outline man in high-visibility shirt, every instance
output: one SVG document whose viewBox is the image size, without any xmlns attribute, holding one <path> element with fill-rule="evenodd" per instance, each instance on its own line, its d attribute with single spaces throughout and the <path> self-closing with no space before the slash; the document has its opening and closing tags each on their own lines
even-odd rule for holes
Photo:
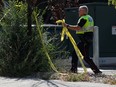
<svg viewBox="0 0 116 87">
<path fill-rule="evenodd" d="M 79 9 L 79 17 L 80 17 L 78 21 L 77 25 L 73 26 L 75 25 L 71 25 L 64 23 L 63 25 L 69 29 L 74 30 L 76 30 L 76 35 L 77 33 L 80 40 L 78 44 L 78 46 L 80 50 L 84 57 L 84 59 L 88 64 L 95 74 L 100 74 L 102 73 L 95 64 L 91 58 L 90 60 L 89 51 L 90 45 L 92 45 L 93 39 L 93 31 L 94 23 L 93 18 L 89 15 L 88 14 L 88 7 L 84 5 L 85 6 L 80 6 Z M 75 72 L 77 72 L 78 60 L 77 56 L 75 52 L 75 50 L 72 54 L 72 58 L 71 65 L 72 63 L 71 72 L 77 73 Z"/>
</svg>

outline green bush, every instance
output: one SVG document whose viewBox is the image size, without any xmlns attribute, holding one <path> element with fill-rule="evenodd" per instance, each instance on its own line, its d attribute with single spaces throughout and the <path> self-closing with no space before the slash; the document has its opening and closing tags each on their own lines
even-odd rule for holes
<svg viewBox="0 0 116 87">
<path fill-rule="evenodd" d="M 39 20 L 38 28 L 41 32 L 41 36 L 40 34 L 36 28 L 37 27 L 33 27 L 32 31 L 32 35 L 30 36 L 27 35 L 27 5 L 26 3 L 18 2 L 14 0 L 15 1 L 9 1 L 9 6 L 8 8 L 4 8 L 3 11 L 4 16 L 1 18 L 0 22 L 1 26 L 0 33 L 0 75 L 4 76 L 17 77 L 21 77 L 30 75 L 37 72 L 47 72 L 52 70 L 51 67 L 49 59 L 46 55 L 45 53 L 45 49 L 43 48 L 46 48 L 49 55 L 50 55 L 51 59 L 58 58 L 62 57 L 63 52 L 65 53 L 66 51 L 60 51 L 59 48 L 58 44 L 55 44 L 56 41 L 58 41 L 58 39 L 57 35 L 52 35 L 41 27 L 40 26 L 42 23 L 42 19 Z M 44 43 L 44 47 L 43 45 Z"/>
<path fill-rule="evenodd" d="M 42 55 L 42 48 L 40 40 L 39 42 L 38 34 L 37 34 L 35 29 L 33 27 L 32 35 L 30 36 L 27 35 L 27 27 L 24 25 L 27 25 L 27 4 L 17 3 L 19 2 L 13 1 L 11 2 L 9 2 L 9 8 L 5 8 L 4 10 L 4 14 L 6 14 L 3 20 L 1 21 L 2 29 L 0 33 L 0 74 L 6 76 L 22 76 L 29 75 L 35 72 L 39 71 L 43 71 L 43 66 L 45 71 L 46 69 L 46 71 L 50 69 L 49 65 L 48 65 L 46 57 L 45 58 L 43 53 Z M 45 63 L 47 64 L 44 64 Z"/>
</svg>

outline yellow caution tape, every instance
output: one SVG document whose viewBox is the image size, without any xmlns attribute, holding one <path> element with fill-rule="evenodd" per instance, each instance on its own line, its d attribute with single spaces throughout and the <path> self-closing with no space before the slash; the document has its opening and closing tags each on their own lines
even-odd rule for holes
<svg viewBox="0 0 116 87">
<path fill-rule="evenodd" d="M 66 34 L 69 38 L 75 50 L 76 54 L 78 57 L 81 64 L 83 68 L 85 73 L 87 72 L 87 70 L 82 60 L 83 60 L 84 57 L 80 51 L 75 41 L 68 30 L 64 25 L 62 30 L 61 37 L 61 41 L 65 40 L 64 39 L 64 37 Z M 65 22 L 64 18 L 63 20 L 60 20 L 56 21 L 57 24 L 61 23 L 65 23 Z"/>
<path fill-rule="evenodd" d="M 37 28 L 41 42 L 42 42 L 42 44 L 45 54 L 48 59 L 50 65 L 53 70 L 58 73 L 58 71 L 54 64 L 53 63 L 50 57 L 46 47 L 45 46 L 45 45 L 42 39 L 42 34 L 40 29 L 38 28 L 40 28 L 39 23 L 38 21 L 36 12 L 34 10 L 33 14 L 36 22 Z"/>
</svg>

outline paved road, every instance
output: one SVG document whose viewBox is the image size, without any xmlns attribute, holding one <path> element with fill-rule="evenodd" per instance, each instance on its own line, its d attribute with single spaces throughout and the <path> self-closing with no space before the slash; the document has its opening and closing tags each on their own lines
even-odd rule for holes
<svg viewBox="0 0 116 87">
<path fill-rule="evenodd" d="M 116 85 L 112 85 L 106 84 L 96 83 L 82 82 L 67 82 L 56 80 L 52 80 L 48 81 L 37 79 L 12 79 L 1 77 L 0 80 L 0 87 L 116 87 Z"/>
<path fill-rule="evenodd" d="M 45 81 L 47 80 L 42 80 L 38 78 L 25 78 L 21 79 L 15 78 L 10 78 L 0 77 L 0 87 L 116 87 L 116 85 L 111 85 L 107 84 L 97 83 L 83 82 L 66 82 L 58 80 L 49 80 Z M 116 70 L 103 70 L 102 69 L 103 73 L 111 75 L 116 74 Z M 81 68 L 79 68 L 79 72 L 81 72 L 84 70 Z M 92 72 L 90 71 L 92 70 L 88 69 L 89 72 Z"/>
</svg>

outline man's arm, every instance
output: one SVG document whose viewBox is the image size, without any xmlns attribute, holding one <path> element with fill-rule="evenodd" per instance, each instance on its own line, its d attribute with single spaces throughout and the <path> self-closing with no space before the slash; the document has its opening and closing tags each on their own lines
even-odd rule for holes
<svg viewBox="0 0 116 87">
<path fill-rule="evenodd" d="M 74 25 L 76 26 L 73 25 L 66 25 L 67 28 L 73 30 L 80 30 L 82 28 L 79 26 Z"/>
<path fill-rule="evenodd" d="M 66 24 L 66 26 L 68 29 L 75 30 L 79 30 L 83 27 L 87 20 L 83 19 L 81 19 L 79 23 L 78 22 L 77 26 L 71 25 Z"/>
</svg>

